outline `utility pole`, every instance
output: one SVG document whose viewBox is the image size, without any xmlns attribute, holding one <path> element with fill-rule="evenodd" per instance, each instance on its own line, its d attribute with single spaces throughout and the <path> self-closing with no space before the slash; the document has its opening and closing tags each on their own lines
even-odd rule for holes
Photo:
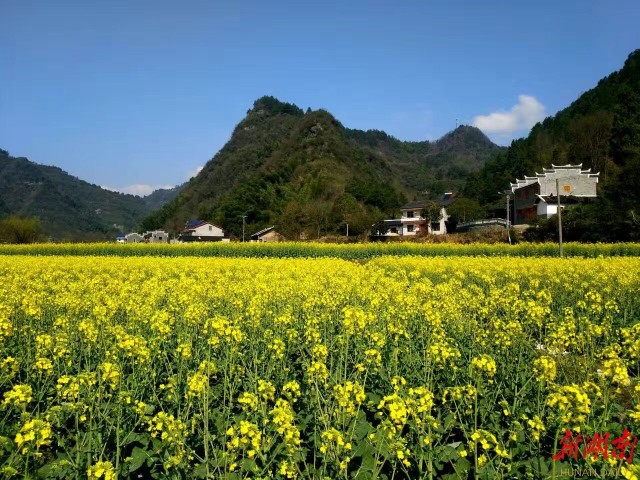
<svg viewBox="0 0 640 480">
<path fill-rule="evenodd" d="M 510 245 L 511 244 L 510 231 L 510 197 L 508 193 L 507 192 L 506 199 L 506 220 L 507 218 L 506 226 L 508 235 L 508 239 Z"/>
<path fill-rule="evenodd" d="M 510 218 L 510 214 L 509 195 L 506 195 L 506 226 L 507 230 L 509 228 Z"/>
<path fill-rule="evenodd" d="M 562 228 L 562 222 L 561 205 L 560 196 L 559 183 L 559 179 L 556 178 L 557 207 L 558 224 L 559 240 L 559 253 L 560 257 L 563 257 Z"/>
<path fill-rule="evenodd" d="M 349 226 L 347 222 L 346 227 L 346 235 L 348 239 L 349 236 Z"/>
<path fill-rule="evenodd" d="M 507 190 L 506 190 L 502 192 L 497 192 L 500 194 L 504 194 L 506 197 L 506 223 L 505 227 L 507 230 L 507 232 L 509 244 L 511 244 L 510 231 L 510 196 L 511 192 Z"/>
<path fill-rule="evenodd" d="M 243 223 L 242 228 L 242 241 L 244 244 L 245 240 L 245 220 L 247 216 L 248 215 L 243 215 L 242 218 Z"/>
</svg>

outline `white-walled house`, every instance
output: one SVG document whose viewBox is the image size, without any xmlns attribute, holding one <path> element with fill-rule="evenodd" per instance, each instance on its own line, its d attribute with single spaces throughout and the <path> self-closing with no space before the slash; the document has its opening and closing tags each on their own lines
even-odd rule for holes
<svg viewBox="0 0 640 480">
<path fill-rule="evenodd" d="M 388 230 L 385 236 L 414 236 L 420 233 L 426 233 L 440 235 L 447 233 L 446 222 L 449 217 L 446 211 L 446 207 L 455 201 L 454 194 L 450 192 L 445 194 L 441 199 L 435 202 L 441 207 L 441 217 L 439 221 L 427 224 L 426 220 L 422 215 L 422 211 L 427 202 L 425 201 L 416 201 L 410 202 L 401 207 L 401 218 L 397 219 L 384 220 L 386 226 Z"/>
<path fill-rule="evenodd" d="M 148 243 L 169 243 L 169 234 L 162 230 L 156 230 L 154 231 L 149 231 L 144 233 L 143 236 L 144 241 Z"/>
<path fill-rule="evenodd" d="M 140 243 L 144 240 L 142 235 L 139 234 L 135 232 L 133 232 L 126 235 L 125 236 L 125 243 Z"/>
<path fill-rule="evenodd" d="M 208 221 L 196 220 L 189 220 L 186 224 L 179 237 L 180 241 L 185 242 L 196 242 L 219 241 L 225 241 L 225 235 L 222 228 Z"/>
<path fill-rule="evenodd" d="M 423 201 L 413 201 L 401 207 L 401 218 L 399 219 L 401 224 L 401 231 L 400 235 L 405 236 L 410 236 L 415 235 L 422 231 L 426 226 L 425 219 L 421 215 L 421 211 L 425 204 Z"/>
</svg>

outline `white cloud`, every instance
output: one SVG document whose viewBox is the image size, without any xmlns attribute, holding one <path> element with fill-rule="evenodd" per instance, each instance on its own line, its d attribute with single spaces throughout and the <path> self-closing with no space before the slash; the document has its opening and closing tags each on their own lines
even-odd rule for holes
<svg viewBox="0 0 640 480">
<path fill-rule="evenodd" d="M 499 134 L 508 134 L 529 129 L 537 123 L 545 118 L 545 106 L 532 96 L 523 94 L 518 97 L 518 103 L 512 107 L 510 111 L 500 111 L 491 113 L 487 115 L 480 115 L 475 117 L 473 121 L 473 125 L 486 133 Z"/>
<path fill-rule="evenodd" d="M 142 197 L 146 196 L 150 194 L 154 191 L 158 189 L 169 189 L 174 187 L 171 185 L 158 185 L 138 184 L 135 184 L 120 188 L 115 188 L 103 186 L 103 188 L 109 190 L 124 193 L 135 195 Z"/>
<path fill-rule="evenodd" d="M 203 167 L 203 166 L 199 165 L 201 166 L 197 166 L 194 170 L 190 170 L 187 174 L 187 179 L 194 177 L 202 171 Z"/>
</svg>

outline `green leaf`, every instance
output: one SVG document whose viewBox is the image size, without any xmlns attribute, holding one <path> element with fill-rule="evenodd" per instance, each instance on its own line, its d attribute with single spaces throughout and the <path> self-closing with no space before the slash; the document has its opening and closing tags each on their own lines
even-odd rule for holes
<svg viewBox="0 0 640 480">
<path fill-rule="evenodd" d="M 139 447 L 134 447 L 132 451 L 131 458 L 129 465 L 129 473 L 135 472 L 138 469 L 149 459 L 152 458 L 147 452 L 147 451 Z"/>
<path fill-rule="evenodd" d="M 459 476 L 464 477 L 464 473 L 468 472 L 471 466 L 471 463 L 466 458 L 460 457 L 459 457 L 457 461 L 455 463 L 455 467 L 456 471 Z"/>
<path fill-rule="evenodd" d="M 52 461 L 38 469 L 37 474 L 38 478 L 61 479 L 72 477 L 73 467 L 68 458 L 63 457 Z"/>
<path fill-rule="evenodd" d="M 207 476 L 207 467 L 206 463 L 201 463 L 194 469 L 193 473 L 195 477 L 201 479 L 205 479 Z"/>
<path fill-rule="evenodd" d="M 370 478 L 371 474 L 375 471 L 376 464 L 376 460 L 370 452 L 366 452 L 362 457 L 361 467 L 357 476 L 355 477 L 359 479 Z"/>
<path fill-rule="evenodd" d="M 376 405 L 376 406 L 379 405 L 379 404 L 382 399 L 381 395 L 375 393 L 367 392 L 368 401 Z"/>
<path fill-rule="evenodd" d="M 251 459 L 245 458 L 241 460 L 241 469 L 244 471 L 254 473 L 258 471 L 258 468 L 255 461 Z"/>
<path fill-rule="evenodd" d="M 461 477 L 457 474 L 451 473 L 453 474 L 446 474 L 439 477 L 440 478 L 443 480 L 459 480 Z"/>
<path fill-rule="evenodd" d="M 121 445 L 124 446 L 129 445 L 135 442 L 139 443 L 141 446 L 146 447 L 149 445 L 150 435 L 145 433 L 144 434 L 138 433 L 132 433 L 127 436 L 125 440 Z"/>
<path fill-rule="evenodd" d="M 373 428 L 370 423 L 361 419 L 357 419 L 355 428 L 354 432 L 356 441 L 360 441 L 368 436 L 373 430 Z"/>
<path fill-rule="evenodd" d="M 438 460 L 445 462 L 451 462 L 459 457 L 457 450 L 451 446 L 447 445 L 442 447 L 438 453 Z"/>
</svg>

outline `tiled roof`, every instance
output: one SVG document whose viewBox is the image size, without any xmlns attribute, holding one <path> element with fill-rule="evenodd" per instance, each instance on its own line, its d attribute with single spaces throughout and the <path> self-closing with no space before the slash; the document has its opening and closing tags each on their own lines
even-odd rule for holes
<svg viewBox="0 0 640 480">
<path fill-rule="evenodd" d="M 211 225 L 220 229 L 221 230 L 223 230 L 223 228 L 217 225 L 212 223 L 212 222 L 200 220 L 190 220 L 186 222 L 185 227 L 182 231 L 182 233 L 187 233 L 194 230 L 199 227 L 203 225 Z"/>
<path fill-rule="evenodd" d="M 391 219 L 389 220 L 384 220 L 384 221 L 386 225 L 391 227 L 394 226 L 402 226 L 402 221 L 395 219 Z"/>
<path fill-rule="evenodd" d="M 253 234 L 251 237 L 257 237 L 266 233 L 267 233 L 275 228 L 275 226 L 269 226 L 271 227 L 267 227 Z"/>
<path fill-rule="evenodd" d="M 590 169 L 582 170 L 582 163 L 574 165 L 570 164 L 564 165 L 552 165 L 552 168 L 543 168 L 543 173 L 536 173 L 535 176 L 525 176 L 524 179 L 516 179 L 516 183 L 511 183 L 512 193 L 516 190 L 532 184 L 539 183 L 539 179 L 547 177 L 549 174 L 553 174 L 563 170 L 576 170 L 580 176 L 594 177 L 598 178 L 600 173 L 592 173 Z"/>
<path fill-rule="evenodd" d="M 195 228 L 201 224 L 206 222 L 200 220 L 190 220 L 186 222 L 185 227 L 191 229 L 191 228 Z"/>
<path fill-rule="evenodd" d="M 561 204 L 567 204 L 578 203 L 584 200 L 584 197 L 582 197 L 571 195 L 561 195 Z M 537 199 L 536 203 L 543 201 L 548 204 L 557 204 L 557 197 L 554 195 L 536 195 Z"/>
<path fill-rule="evenodd" d="M 416 209 L 424 207 L 425 203 L 425 201 L 413 201 L 408 203 L 401 207 L 402 210 L 409 209 Z"/>
<path fill-rule="evenodd" d="M 437 202 L 439 205 L 445 207 L 451 204 L 456 200 L 455 193 L 451 192 L 448 192 L 443 195 L 442 199 Z"/>
<path fill-rule="evenodd" d="M 453 203 L 456 199 L 454 192 L 447 192 L 439 199 L 434 201 L 439 205 L 445 207 Z M 426 202 L 422 200 L 414 201 L 408 203 L 401 207 L 401 210 L 422 209 L 425 205 Z"/>
</svg>

